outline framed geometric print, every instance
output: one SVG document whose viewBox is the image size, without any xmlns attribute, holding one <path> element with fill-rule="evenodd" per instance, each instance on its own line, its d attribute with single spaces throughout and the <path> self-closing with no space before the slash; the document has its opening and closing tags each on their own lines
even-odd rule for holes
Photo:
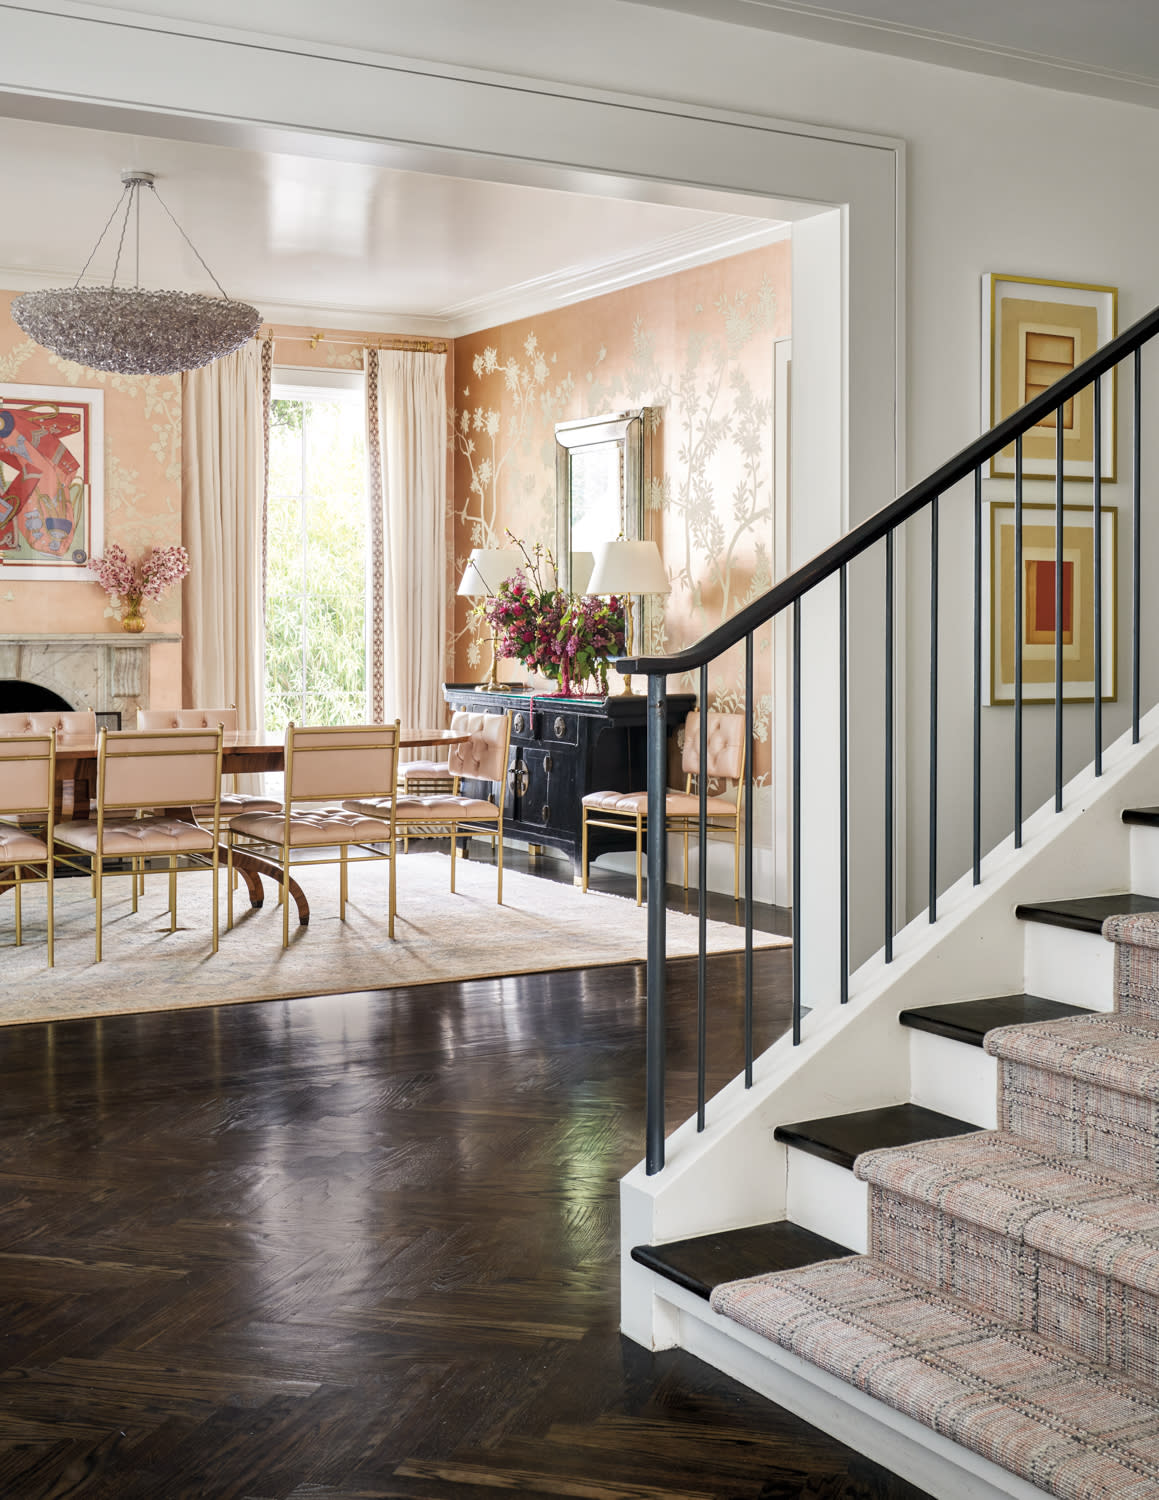
<svg viewBox="0 0 1159 1500">
<path fill-rule="evenodd" d="M 1014 703 L 1016 650 L 1022 651 L 1023 702 L 1055 702 L 1056 547 L 1054 505 L 1023 503 L 1022 629 L 1015 628 L 1015 509 L 1012 502 L 990 502 L 990 566 L 987 580 L 989 600 L 982 617 L 989 625 L 990 705 Z M 1093 701 L 1096 642 L 1094 626 L 1094 507 L 1065 505 L 1063 515 L 1063 576 L 1062 581 L 1063 701 Z M 1114 507 L 1101 506 L 1102 700 L 1113 701 L 1117 695 L 1117 514 Z"/>
<path fill-rule="evenodd" d="M 983 278 L 982 416 L 991 428 L 1081 363 L 1117 334 L 1117 290 L 1109 287 L 987 273 Z M 1062 407 L 1064 477 L 1091 480 L 1094 472 L 1094 388 L 1088 387 Z M 1023 437 L 1023 473 L 1026 478 L 1055 478 L 1057 412 L 1053 412 Z M 1101 477 L 1113 483 L 1116 471 L 1116 377 L 1113 371 L 1101 378 Z M 1015 451 L 1013 443 L 991 460 L 990 477 L 1007 477 L 1015 474 Z"/>
</svg>

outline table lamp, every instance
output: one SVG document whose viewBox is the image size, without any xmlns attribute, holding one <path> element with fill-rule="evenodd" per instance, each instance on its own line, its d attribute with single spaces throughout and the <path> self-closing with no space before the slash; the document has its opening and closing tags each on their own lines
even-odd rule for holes
<svg viewBox="0 0 1159 1500">
<path fill-rule="evenodd" d="M 501 584 L 526 563 L 518 548 L 475 548 L 472 553 L 457 591 L 458 596 L 478 598 L 494 598 Z M 489 680 L 479 687 L 486 691 L 504 691 L 510 686 L 497 681 L 496 634 L 491 630 L 491 662 Z"/>
<path fill-rule="evenodd" d="M 630 541 L 622 539 L 601 544 L 596 553 L 594 567 L 587 589 L 588 594 L 615 595 L 626 598 L 625 657 L 633 654 L 633 626 L 632 595 L 670 593 L 670 585 L 660 552 L 654 541 Z M 633 695 L 630 674 L 625 674 L 622 695 Z"/>
</svg>

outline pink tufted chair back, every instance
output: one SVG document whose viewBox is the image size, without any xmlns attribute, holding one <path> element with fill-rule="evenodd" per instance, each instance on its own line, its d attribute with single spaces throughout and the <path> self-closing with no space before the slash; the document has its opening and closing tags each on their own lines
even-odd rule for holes
<svg viewBox="0 0 1159 1500">
<path fill-rule="evenodd" d="M 236 743 L 238 727 L 238 715 L 235 707 L 216 709 L 138 709 L 138 730 L 215 729 L 221 724 L 224 731 L 223 742 L 227 744 Z"/>
<path fill-rule="evenodd" d="M 745 750 L 744 735 L 744 715 L 710 712 L 707 716 L 707 775 L 710 780 L 739 781 L 744 773 Z M 686 775 L 697 776 L 700 770 L 699 758 L 700 744 L 700 716 L 697 710 L 687 716 L 685 723 L 682 768 Z"/>
<path fill-rule="evenodd" d="M 501 788 L 506 786 L 512 716 L 507 712 L 495 714 L 472 714 L 466 717 L 477 722 L 462 726 L 470 731 L 470 741 L 452 746 L 449 753 L 448 767 L 450 774 L 497 783 Z"/>
<path fill-rule="evenodd" d="M 53 739 L 49 733 L 35 736 L 28 733 L 9 738 L 0 726 L 0 810 L 10 812 L 47 813 L 52 809 L 54 796 Z"/>
<path fill-rule="evenodd" d="M 399 726 L 397 721 L 388 725 L 310 726 L 288 726 L 286 736 L 287 800 L 324 800 L 360 796 L 390 796 L 397 780 Z"/>
<path fill-rule="evenodd" d="M 91 710 L 77 711 L 46 711 L 0 714 L 0 734 L 33 735 L 56 734 L 58 747 L 67 747 L 72 744 L 94 745 L 97 737 L 95 713 Z"/>
<path fill-rule="evenodd" d="M 103 736 L 98 761 L 98 787 L 103 787 L 102 804 L 108 808 L 127 808 L 212 804 L 218 801 L 220 778 L 220 738 L 216 727 L 211 731 L 116 731 Z"/>
</svg>

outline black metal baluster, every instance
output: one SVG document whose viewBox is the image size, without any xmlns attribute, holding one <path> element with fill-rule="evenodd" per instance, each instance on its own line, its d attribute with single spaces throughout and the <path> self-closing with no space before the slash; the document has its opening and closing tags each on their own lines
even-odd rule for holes
<svg viewBox="0 0 1159 1500">
<path fill-rule="evenodd" d="M 793 1045 L 799 1045 L 801 1040 L 802 982 L 801 875 L 801 604 L 799 597 L 793 601 L 792 734 L 792 797 L 793 801 L 792 858 L 792 930 L 793 1014 L 792 1025 Z"/>
<path fill-rule="evenodd" d="M 648 838 L 647 855 L 648 900 L 647 931 L 646 1093 L 646 1174 L 651 1175 L 663 1169 L 665 1145 L 665 1082 L 666 878 L 665 797 L 667 785 L 667 698 L 666 677 L 661 672 L 648 677 L 648 825 L 651 830 L 661 830 L 661 835 Z"/>
<path fill-rule="evenodd" d="M 840 1003 L 847 1003 L 849 996 L 849 841 L 848 770 L 848 610 L 847 569 L 843 564 L 839 574 L 839 814 L 840 821 L 839 840 L 840 880 L 839 904 L 840 940 Z"/>
<path fill-rule="evenodd" d="M 1132 743 L 1138 743 L 1140 738 L 1140 659 L 1141 637 L 1141 554 L 1140 538 L 1141 518 L 1141 417 L 1142 349 L 1135 350 L 1133 374 L 1133 443 L 1132 510 L 1133 529 L 1132 544 Z"/>
<path fill-rule="evenodd" d="M 707 803 L 708 769 L 707 765 L 708 669 L 707 663 L 700 667 L 699 691 L 698 799 L 699 803 L 698 829 L 699 845 L 698 894 L 697 1035 L 697 1130 L 705 1129 L 706 1115 L 707 982 Z"/>
<path fill-rule="evenodd" d="M 743 797 L 745 810 L 744 830 L 744 927 L 745 931 L 744 992 L 745 1088 L 751 1087 L 753 1078 L 753 777 L 754 721 L 754 635 L 750 631 L 745 643 L 745 748 Z"/>
<path fill-rule="evenodd" d="M 886 535 L 885 630 L 885 815 L 884 887 L 885 962 L 893 962 L 894 814 L 894 534 L 892 530 Z"/>
<path fill-rule="evenodd" d="M 928 907 L 930 924 L 936 922 L 937 882 L 937 838 L 938 706 L 938 596 L 939 574 L 939 498 L 935 496 L 930 503 L 931 532 L 930 680 L 929 779 L 929 888 Z"/>
<path fill-rule="evenodd" d="M 1023 732 L 1022 714 L 1023 698 L 1023 644 L 1024 632 L 1023 609 L 1023 440 L 1020 434 L 1015 443 L 1015 582 L 1014 616 L 1015 666 L 1014 705 L 1014 848 L 1020 848 L 1022 843 L 1022 778 Z"/>
<path fill-rule="evenodd" d="M 1055 810 L 1060 813 L 1063 808 L 1063 615 L 1064 579 L 1063 541 L 1064 529 L 1064 447 L 1063 443 L 1064 421 L 1064 409 L 1060 406 L 1056 412 L 1055 460 L 1056 464 L 1055 525 L 1056 536 L 1055 557 Z"/>
<path fill-rule="evenodd" d="M 979 466 L 974 472 L 974 633 L 973 734 L 973 884 L 978 885 L 981 879 L 981 747 L 982 651 L 982 470 Z"/>
<path fill-rule="evenodd" d="M 1102 504 L 1101 477 L 1102 457 L 1102 386 L 1101 377 L 1094 380 L 1093 511 L 1093 572 L 1094 672 L 1094 772 L 1096 777 L 1102 776 L 1102 685 L 1103 637 L 1102 614 L 1102 543 L 1101 522 Z"/>
</svg>

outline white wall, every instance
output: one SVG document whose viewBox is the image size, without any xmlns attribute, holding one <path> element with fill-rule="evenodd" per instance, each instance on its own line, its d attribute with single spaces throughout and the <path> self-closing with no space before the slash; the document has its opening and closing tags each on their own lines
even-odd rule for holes
<svg viewBox="0 0 1159 1500">
<path fill-rule="evenodd" d="M 1159 112 L 1021 85 L 611 0 L 586 0 L 582 7 L 559 0 L 425 0 L 421 8 L 399 0 L 333 0 L 324 8 L 298 0 L 248 0 L 245 25 L 331 47 L 376 48 L 403 56 L 664 100 L 902 137 L 907 143 L 908 386 L 901 422 L 910 480 L 930 470 L 979 431 L 979 281 L 986 270 L 1116 284 L 1123 326 L 1158 300 L 1155 261 L 1159 208 L 1148 186 L 1159 143 Z M 963 693 L 969 673 L 965 507 L 955 500 L 942 507 L 944 764 L 944 878 L 955 876 L 968 859 L 969 717 Z M 911 832 L 908 865 L 911 908 L 924 900 L 926 619 L 924 523 L 917 523 L 905 553 L 912 643 L 905 682 L 908 781 L 903 812 Z M 986 819 L 988 844 L 1007 826 L 1009 710 L 989 710 L 987 717 Z M 216 0 L 123 0 L 118 15 L 186 17 L 210 27 L 235 25 L 236 5 Z M 849 476 L 848 514 L 856 521 L 895 486 L 874 466 L 857 466 Z M 875 760 L 854 793 L 863 818 L 872 822 L 881 795 Z M 855 672 L 858 710 L 874 725 L 877 674 Z M 1028 749 L 1048 734 L 1047 709 L 1028 712 Z M 112 16 L 111 6 L 42 2 L 40 9 Z M 1027 777 L 1026 805 L 1031 808 L 1046 793 L 1043 778 Z M 623 116 L 624 155 L 632 156 L 638 141 L 629 115 Z M 1088 754 L 1076 741 L 1068 753 L 1068 771 Z M 528 140 L 528 151 L 546 156 L 553 142 Z M 1108 739 L 1122 724 L 1121 710 L 1109 717 Z M 852 348 L 852 369 L 874 351 Z"/>
</svg>

